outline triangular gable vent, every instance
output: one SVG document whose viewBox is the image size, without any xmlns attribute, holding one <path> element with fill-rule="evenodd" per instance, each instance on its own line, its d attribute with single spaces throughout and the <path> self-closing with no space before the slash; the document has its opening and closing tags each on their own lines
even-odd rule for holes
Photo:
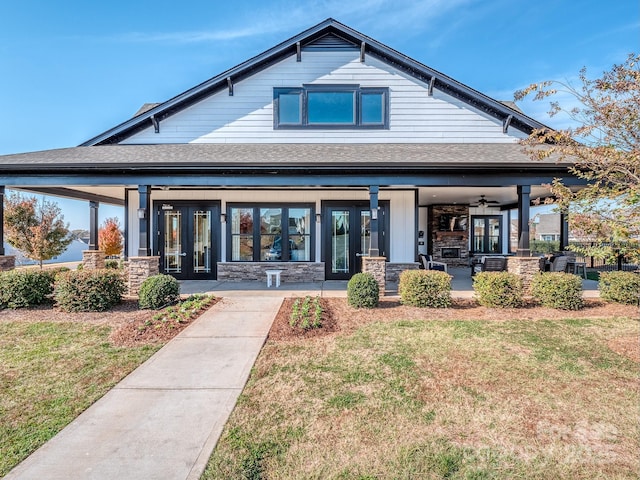
<svg viewBox="0 0 640 480">
<path fill-rule="evenodd" d="M 329 33 L 307 44 L 302 47 L 303 50 L 314 51 L 339 50 L 356 50 L 360 48 L 359 46 L 352 42 L 350 42 L 339 36 L 333 33 Z"/>
</svg>

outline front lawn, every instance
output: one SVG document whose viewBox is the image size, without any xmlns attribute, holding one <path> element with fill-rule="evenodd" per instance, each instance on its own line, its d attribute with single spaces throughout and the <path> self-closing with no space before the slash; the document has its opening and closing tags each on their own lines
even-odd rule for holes
<svg viewBox="0 0 640 480">
<path fill-rule="evenodd" d="M 145 346 L 133 348 L 117 348 L 111 345 L 108 339 L 111 329 L 107 326 L 88 325 L 83 323 L 23 322 L 1 322 L 0 327 L 0 476 L 5 475 L 14 466 L 54 435 L 90 405 L 103 395 L 117 382 L 155 352 L 160 346 Z"/>
<path fill-rule="evenodd" d="M 538 318 L 529 310 L 490 311 L 491 319 L 472 319 L 473 308 L 448 309 L 441 320 L 400 306 L 404 318 L 395 318 L 392 308 L 385 304 L 374 312 L 343 308 L 336 331 L 322 335 L 285 337 L 282 320 L 260 354 L 247 385 L 202 478 L 207 479 L 249 478 L 324 479 L 407 479 L 454 478 L 476 479 L 531 478 L 545 479 L 638 478 L 640 471 L 638 428 L 638 372 L 637 343 L 639 328 L 638 315 L 604 318 L 592 318 L 593 311 L 558 313 L 556 318 Z"/>
</svg>

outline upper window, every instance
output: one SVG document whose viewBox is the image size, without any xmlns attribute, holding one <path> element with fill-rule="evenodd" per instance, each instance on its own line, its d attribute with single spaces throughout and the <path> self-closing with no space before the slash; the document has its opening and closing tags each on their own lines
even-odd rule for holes
<svg viewBox="0 0 640 480">
<path fill-rule="evenodd" d="M 388 128 L 388 88 L 362 88 L 357 85 L 307 85 L 299 88 L 274 88 L 274 128 L 366 128 L 383 129 Z"/>
</svg>

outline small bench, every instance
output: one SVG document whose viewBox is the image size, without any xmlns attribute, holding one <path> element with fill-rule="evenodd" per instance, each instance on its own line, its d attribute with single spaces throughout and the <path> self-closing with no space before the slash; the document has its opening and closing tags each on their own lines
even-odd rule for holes
<svg viewBox="0 0 640 480">
<path fill-rule="evenodd" d="M 272 281 L 275 276 L 276 288 L 280 286 L 280 283 L 281 279 L 280 275 L 282 272 L 282 270 L 266 270 L 265 272 L 267 276 L 267 288 L 270 288 L 272 285 Z"/>
</svg>

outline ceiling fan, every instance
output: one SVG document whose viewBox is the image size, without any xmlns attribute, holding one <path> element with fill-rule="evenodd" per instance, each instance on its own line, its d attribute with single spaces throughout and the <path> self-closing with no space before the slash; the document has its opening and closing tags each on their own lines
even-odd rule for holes
<svg viewBox="0 0 640 480">
<path fill-rule="evenodd" d="M 491 200 L 487 200 L 484 195 L 480 195 L 480 199 L 476 202 L 478 204 L 474 205 L 469 205 L 471 206 L 478 207 L 485 207 L 489 204 L 499 204 L 499 202 L 497 201 Z"/>
</svg>

